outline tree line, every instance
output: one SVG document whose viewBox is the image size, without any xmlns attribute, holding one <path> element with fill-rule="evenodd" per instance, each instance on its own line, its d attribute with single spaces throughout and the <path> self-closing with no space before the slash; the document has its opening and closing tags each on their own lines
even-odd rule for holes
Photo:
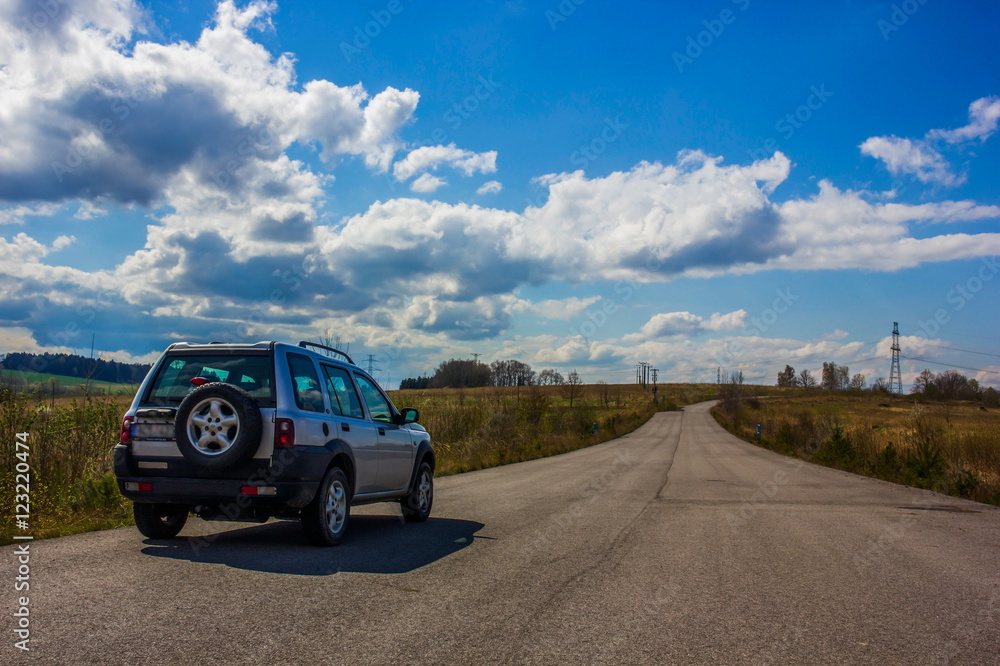
<svg viewBox="0 0 1000 666">
<path fill-rule="evenodd" d="M 992 387 L 983 388 L 975 378 L 969 378 L 955 370 L 946 370 L 936 374 L 926 368 L 916 379 L 909 394 L 932 400 L 960 400 L 981 401 L 988 405 L 997 405 L 1000 394 Z M 824 362 L 821 376 L 818 382 L 807 369 L 797 374 L 794 368 L 788 364 L 777 375 L 776 387 L 799 387 L 812 388 L 817 387 L 828 390 L 862 390 L 868 388 L 874 392 L 891 392 L 891 388 L 885 378 L 879 377 L 868 387 L 866 375 L 859 373 L 850 376 L 848 367 L 831 362 Z"/>
<path fill-rule="evenodd" d="M 141 382 L 152 366 L 146 364 L 130 364 L 89 358 L 73 354 L 56 354 L 50 353 L 38 354 L 22 352 L 12 352 L 5 356 L 0 368 L 11 370 L 41 373 L 117 383 L 132 384 Z"/>
<path fill-rule="evenodd" d="M 474 360 L 450 359 L 441 363 L 432 375 L 404 379 L 400 384 L 400 389 L 449 388 L 469 388 L 490 386 L 505 387 L 559 385 L 567 385 L 577 386 L 583 383 L 575 369 L 566 377 L 554 369 L 544 369 L 536 373 L 530 365 L 516 359 L 498 360 L 488 365 Z"/>
</svg>

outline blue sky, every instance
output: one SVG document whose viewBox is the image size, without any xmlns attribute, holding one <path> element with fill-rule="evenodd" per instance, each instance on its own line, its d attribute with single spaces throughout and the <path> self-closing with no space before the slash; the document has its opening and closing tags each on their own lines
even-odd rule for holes
<svg viewBox="0 0 1000 666">
<path fill-rule="evenodd" d="M 872 379 L 888 375 L 891 323 L 900 322 L 904 358 L 904 384 L 922 369 L 959 367 L 985 384 L 1000 384 L 999 246 L 1000 56 L 994 46 L 1000 7 L 988 2 L 836 2 L 815 4 L 721 0 L 715 3 L 475 2 L 238 3 L 23 0 L 0 9 L 0 351 L 85 351 L 95 342 L 104 358 L 150 360 L 171 340 L 292 340 L 339 335 L 357 356 L 376 355 L 385 383 L 429 371 L 448 357 L 519 358 L 537 368 L 577 369 L 586 381 L 629 381 L 636 362 L 649 361 L 666 381 L 713 381 L 718 366 L 769 384 L 785 363 L 817 373 L 824 361 L 836 361 Z"/>
</svg>

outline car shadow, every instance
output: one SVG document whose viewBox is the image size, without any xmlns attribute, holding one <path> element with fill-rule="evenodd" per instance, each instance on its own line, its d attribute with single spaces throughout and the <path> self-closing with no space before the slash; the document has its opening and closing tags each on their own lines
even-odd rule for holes
<svg viewBox="0 0 1000 666">
<path fill-rule="evenodd" d="M 451 555 L 470 545 L 484 524 L 472 521 L 433 517 L 422 523 L 404 523 L 400 516 L 354 515 L 344 540 L 339 546 L 328 548 L 317 547 L 308 543 L 297 521 L 274 521 L 261 525 L 197 536 L 180 536 L 170 540 L 145 539 L 142 553 L 148 556 L 210 564 L 220 564 L 239 569 L 281 574 L 327 576 L 342 572 L 396 574 L 409 572 Z"/>
</svg>

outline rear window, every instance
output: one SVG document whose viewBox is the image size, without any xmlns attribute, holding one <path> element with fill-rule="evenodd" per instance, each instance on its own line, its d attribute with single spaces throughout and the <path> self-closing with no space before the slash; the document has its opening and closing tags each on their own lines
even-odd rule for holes
<svg viewBox="0 0 1000 666">
<path fill-rule="evenodd" d="M 202 377 L 211 382 L 221 382 L 231 384 L 243 389 L 260 402 L 274 402 L 271 360 L 269 356 L 201 355 L 169 357 L 159 369 L 154 379 L 149 397 L 151 401 L 159 400 L 180 402 L 194 386 L 190 381 L 195 377 Z"/>
</svg>

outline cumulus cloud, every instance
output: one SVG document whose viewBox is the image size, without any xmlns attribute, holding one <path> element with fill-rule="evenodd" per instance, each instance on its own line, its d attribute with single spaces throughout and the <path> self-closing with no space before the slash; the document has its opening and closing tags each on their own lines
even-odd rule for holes
<svg viewBox="0 0 1000 666">
<path fill-rule="evenodd" d="M 466 176 L 470 176 L 476 173 L 492 173 L 496 171 L 497 151 L 491 151 L 479 153 L 459 148 L 452 143 L 446 146 L 442 145 L 420 147 L 408 153 L 404 158 L 393 165 L 393 174 L 397 180 L 404 181 L 418 174 L 437 169 L 442 166 L 449 166 Z"/>
<path fill-rule="evenodd" d="M 965 126 L 951 130 L 936 129 L 929 132 L 928 137 L 934 139 L 941 139 L 953 144 L 979 140 L 980 142 L 984 141 L 997 131 L 998 123 L 1000 119 L 1000 97 L 988 97 L 976 100 L 969 106 L 969 123 Z"/>
<path fill-rule="evenodd" d="M 714 313 L 707 319 L 686 311 L 664 313 L 656 314 L 640 328 L 639 332 L 625 336 L 624 340 L 628 342 L 676 337 L 689 337 L 709 332 L 742 330 L 745 325 L 747 314 L 745 310 L 740 309 L 729 313 Z"/>
<path fill-rule="evenodd" d="M 59 205 L 48 203 L 50 204 L 41 204 L 33 206 L 29 205 L 21 205 L 4 208 L 0 208 L 0 225 L 9 224 L 23 225 L 26 217 L 35 216 L 51 216 L 59 209 Z"/>
<path fill-rule="evenodd" d="M 494 337 L 511 325 L 511 317 L 509 309 L 510 299 L 481 297 L 465 302 L 451 301 L 425 296 L 417 296 L 403 312 L 403 322 L 406 327 L 425 331 L 446 333 L 451 338 L 462 340 L 477 340 Z"/>
<path fill-rule="evenodd" d="M 498 181 L 492 180 L 486 182 L 477 189 L 476 193 L 479 195 L 499 193 L 502 189 L 502 184 Z"/>
<path fill-rule="evenodd" d="M 893 175 L 911 175 L 925 183 L 936 183 L 947 186 L 956 186 L 966 181 L 965 175 L 957 175 L 951 172 L 951 164 L 936 150 L 925 142 L 890 136 L 868 138 L 860 147 L 862 153 L 882 161 Z"/>
<path fill-rule="evenodd" d="M 423 173 L 411 183 L 411 190 L 420 193 L 429 193 L 434 191 L 447 184 L 446 180 L 428 173 Z"/>
<path fill-rule="evenodd" d="M 546 319 L 568 321 L 582 315 L 588 308 L 601 300 L 601 296 L 594 296 L 586 298 L 572 297 L 562 299 L 550 299 L 534 302 L 519 299 L 513 306 L 513 311 L 518 314 L 527 313 Z"/>
<path fill-rule="evenodd" d="M 297 87 L 291 55 L 273 56 L 249 36 L 250 31 L 267 29 L 276 5 L 257 0 L 239 8 L 230 0 L 220 2 L 214 20 L 194 43 L 159 44 L 141 39 L 144 20 L 142 7 L 128 0 L 58 4 L 56 15 L 31 35 L 21 27 L 38 8 L 32 3 L 8 4 L 0 22 L 0 61 L 5 63 L 0 88 L 0 201 L 55 201 L 102 196 L 117 202 L 149 204 L 163 199 L 173 180 L 186 178 L 223 188 L 238 188 L 248 180 L 240 173 L 253 159 L 273 160 L 293 143 L 318 145 L 325 160 L 333 162 L 340 155 L 359 155 L 372 168 L 386 170 L 400 144 L 395 132 L 411 117 L 420 96 L 414 91 L 389 88 L 372 97 L 359 85 L 343 87 L 319 79 Z"/>
<path fill-rule="evenodd" d="M 910 175 L 923 182 L 951 187 L 963 184 L 967 179 L 966 175 L 953 172 L 951 164 L 934 144 L 958 145 L 975 141 L 983 142 L 996 132 L 1000 115 L 1000 97 L 987 97 L 973 101 L 969 108 L 969 124 L 955 129 L 932 129 L 921 139 L 912 140 L 891 135 L 867 138 L 860 146 L 861 152 L 883 162 L 892 175 Z"/>
</svg>

